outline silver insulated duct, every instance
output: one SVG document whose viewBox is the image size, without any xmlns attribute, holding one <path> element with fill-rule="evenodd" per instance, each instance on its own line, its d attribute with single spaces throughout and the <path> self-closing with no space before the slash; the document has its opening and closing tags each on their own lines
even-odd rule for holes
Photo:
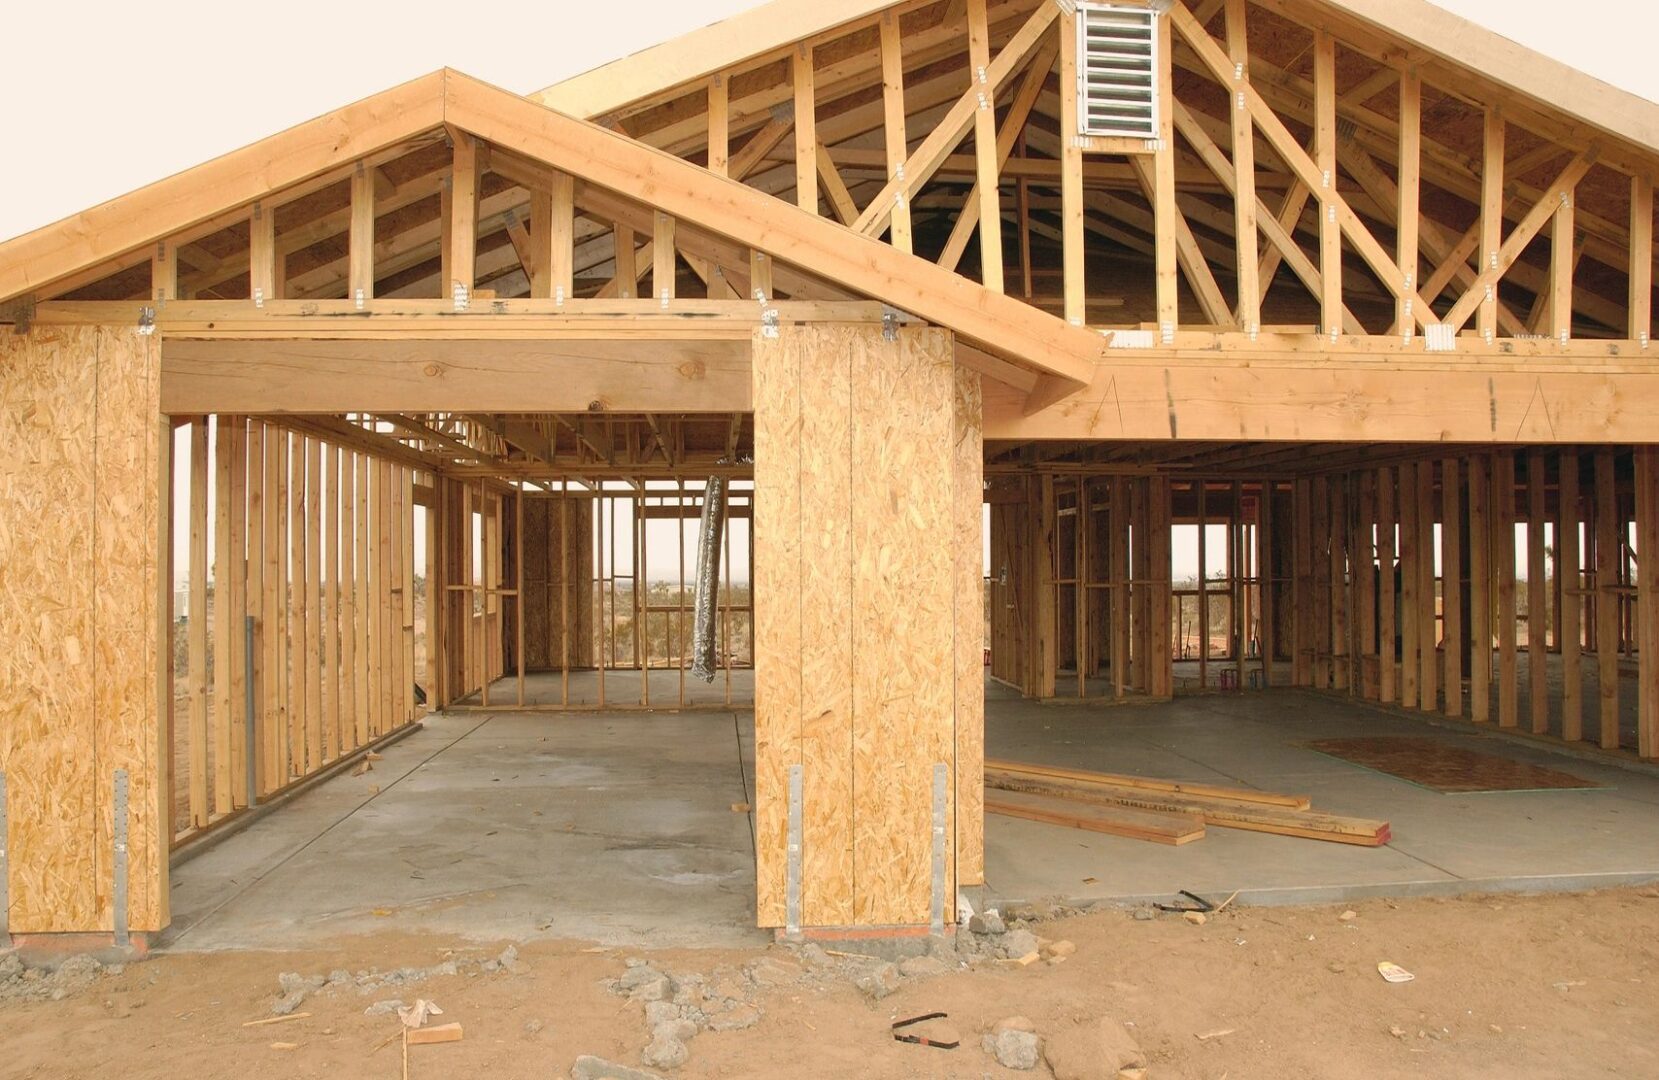
<svg viewBox="0 0 1659 1080">
<path fill-rule="evenodd" d="M 718 667 L 716 621 L 720 558 L 726 514 L 726 478 L 712 475 L 707 482 L 703 502 L 697 559 L 694 606 L 693 649 L 691 673 L 708 684 L 713 682 Z"/>
</svg>

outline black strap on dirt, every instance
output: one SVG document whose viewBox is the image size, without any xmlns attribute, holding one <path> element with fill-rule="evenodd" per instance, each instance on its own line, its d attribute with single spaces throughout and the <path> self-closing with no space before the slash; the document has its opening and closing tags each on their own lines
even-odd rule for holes
<svg viewBox="0 0 1659 1080">
<path fill-rule="evenodd" d="M 931 1040 L 924 1036 L 902 1033 L 900 1029 L 931 1020 L 946 1018 L 948 1014 L 943 1012 L 933 1012 L 894 1022 L 891 1027 L 895 1041 L 948 1050 L 957 1048 L 960 1044 L 958 1040 L 946 1042 Z"/>
</svg>

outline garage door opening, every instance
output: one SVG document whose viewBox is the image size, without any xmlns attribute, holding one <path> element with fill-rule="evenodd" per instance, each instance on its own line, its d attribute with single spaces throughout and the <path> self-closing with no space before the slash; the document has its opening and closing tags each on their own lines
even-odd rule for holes
<svg viewBox="0 0 1659 1080">
<path fill-rule="evenodd" d="M 660 925 L 691 941 L 745 941 L 755 933 L 753 803 L 752 419 L 748 415 L 348 414 L 330 417 L 208 415 L 176 418 L 174 429 L 172 805 L 175 865 L 171 939 L 200 946 L 292 943 L 305 926 L 366 933 L 394 916 L 458 934 L 521 937 L 542 933 L 637 941 L 644 926 Z M 711 474 L 721 478 L 710 609 L 712 682 L 692 671 L 706 496 Z"/>
</svg>

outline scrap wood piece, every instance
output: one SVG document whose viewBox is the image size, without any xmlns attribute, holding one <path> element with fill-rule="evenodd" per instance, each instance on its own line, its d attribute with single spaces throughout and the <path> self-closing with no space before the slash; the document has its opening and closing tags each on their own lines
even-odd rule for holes
<svg viewBox="0 0 1659 1080">
<path fill-rule="evenodd" d="M 1122 774 L 1115 774 L 1002 760 L 988 759 L 983 763 L 986 770 L 1027 776 L 1142 789 L 1167 793 L 1281 807 L 1296 810 L 1308 810 L 1311 804 L 1310 797 L 1252 789 L 1173 781 Z"/>
<path fill-rule="evenodd" d="M 1057 779 L 1038 779 L 986 769 L 985 787 L 1003 792 L 1021 792 L 1095 804 L 1123 806 L 1163 813 L 1199 814 L 1206 825 L 1372 847 L 1383 846 L 1392 838 L 1387 821 L 1332 815 L 1267 806 L 1248 807 L 1235 802 Z"/>
<path fill-rule="evenodd" d="M 1171 845 L 1185 844 L 1204 837 L 1204 824 L 1197 814 L 1182 812 L 1165 812 L 1088 804 L 1040 793 L 999 791 L 993 795 L 988 793 L 985 802 L 985 812 Z"/>
<path fill-rule="evenodd" d="M 256 1027 L 283 1023 L 310 1017 L 311 1012 L 298 1012 L 285 1015 L 270 1017 L 244 1022 L 242 1027 Z"/>
<path fill-rule="evenodd" d="M 462 1026 L 458 1021 L 444 1024 L 407 1030 L 407 1044 L 412 1046 L 447 1043 L 461 1041 L 463 1037 Z"/>
</svg>

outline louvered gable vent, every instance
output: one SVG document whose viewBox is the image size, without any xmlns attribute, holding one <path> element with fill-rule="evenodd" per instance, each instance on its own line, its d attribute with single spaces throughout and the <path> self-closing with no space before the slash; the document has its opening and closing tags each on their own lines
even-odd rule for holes
<svg viewBox="0 0 1659 1080">
<path fill-rule="evenodd" d="M 1077 14 L 1079 122 L 1081 135 L 1156 139 L 1160 116 L 1155 73 L 1158 59 L 1157 12 L 1150 7 L 1100 3 L 1078 3 Z"/>
</svg>

